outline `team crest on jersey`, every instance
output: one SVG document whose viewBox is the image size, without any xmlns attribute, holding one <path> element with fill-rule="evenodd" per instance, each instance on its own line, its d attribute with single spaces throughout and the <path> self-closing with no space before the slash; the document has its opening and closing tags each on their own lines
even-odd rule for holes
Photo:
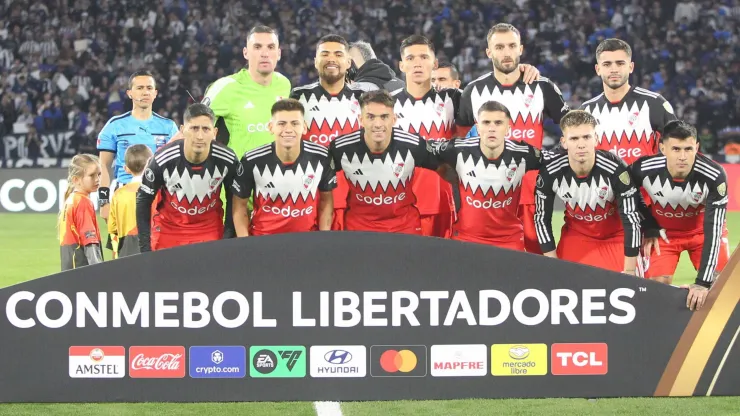
<svg viewBox="0 0 740 416">
<path fill-rule="evenodd" d="M 724 197 L 726 194 L 726 183 L 723 182 L 722 184 L 718 185 L 717 190 L 720 196 Z"/>
<path fill-rule="evenodd" d="M 628 122 L 630 126 L 633 126 L 639 117 L 639 112 L 633 112 L 630 117 L 628 121 Z"/>
<path fill-rule="evenodd" d="M 529 108 L 534 98 L 534 94 L 527 94 L 524 103 L 526 108 Z"/>
<path fill-rule="evenodd" d="M 216 178 L 212 178 L 209 182 L 209 186 L 211 190 L 212 190 L 218 186 L 221 182 L 223 178 L 221 177 L 214 177 Z"/>
<path fill-rule="evenodd" d="M 604 200 L 608 194 L 608 188 L 607 186 L 603 186 L 599 189 L 598 193 L 598 197 L 602 200 Z"/>
<path fill-rule="evenodd" d="M 696 203 L 700 203 L 702 199 L 703 193 L 702 191 L 695 191 L 690 193 L 692 200 Z"/>
<path fill-rule="evenodd" d="M 356 100 L 352 100 L 350 105 L 350 109 L 352 112 L 352 113 L 356 115 L 360 113 L 361 112 L 361 108 L 359 102 Z"/>
<path fill-rule="evenodd" d="M 309 189 L 314 180 L 315 176 L 314 174 L 303 175 L 303 185 L 305 189 Z"/>
<path fill-rule="evenodd" d="M 511 182 L 514 178 L 518 169 L 518 167 L 517 166 L 513 166 L 509 168 L 509 169 L 506 173 L 506 177 L 509 182 Z"/>
<path fill-rule="evenodd" d="M 445 108 L 445 104 L 443 103 L 438 103 L 435 110 L 436 110 L 437 115 L 440 116 L 443 114 Z"/>
<path fill-rule="evenodd" d="M 536 186 L 539 188 L 543 188 L 544 186 L 544 180 L 542 176 L 540 175 L 538 175 L 536 181 Z"/>
<path fill-rule="evenodd" d="M 400 178 L 402 174 L 404 169 L 405 163 L 397 163 L 393 164 L 393 174 L 398 178 Z"/>
<path fill-rule="evenodd" d="M 155 176 L 153 172 L 150 168 L 147 168 L 144 175 L 145 177 L 149 182 L 153 182 L 155 180 Z"/>
<path fill-rule="evenodd" d="M 630 177 L 628 172 L 626 171 L 619 175 L 619 177 L 620 181 L 625 185 L 629 185 L 630 183 Z"/>
</svg>

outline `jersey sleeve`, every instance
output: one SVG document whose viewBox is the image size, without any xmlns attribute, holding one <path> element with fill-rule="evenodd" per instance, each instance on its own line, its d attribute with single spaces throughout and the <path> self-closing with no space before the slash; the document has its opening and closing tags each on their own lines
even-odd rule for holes
<svg viewBox="0 0 740 416">
<path fill-rule="evenodd" d="M 157 162 L 156 157 L 152 157 L 143 175 L 141 184 L 137 193 L 136 204 L 136 222 L 139 235 L 139 245 L 141 253 L 151 251 L 151 206 L 155 198 L 156 193 L 161 189 L 164 184 L 164 180 L 161 166 Z"/>
<path fill-rule="evenodd" d="M 660 236 L 660 227 L 656 220 L 652 214 L 650 209 L 647 205 L 640 191 L 645 176 L 642 173 L 642 162 L 645 157 L 642 157 L 629 165 L 629 171 L 632 179 L 638 191 L 636 195 L 636 200 L 641 218 L 641 229 L 646 238 L 654 238 Z"/>
<path fill-rule="evenodd" d="M 431 143 L 433 156 L 437 159 L 437 164 L 447 164 L 454 168 L 456 167 L 457 158 L 456 145 L 459 139 L 454 139 L 449 141 L 432 141 L 428 142 Z"/>
<path fill-rule="evenodd" d="M 100 244 L 99 232 L 96 226 L 94 219 L 96 215 L 94 207 L 91 201 L 86 198 L 81 198 L 75 209 L 74 216 L 74 224 L 77 231 L 81 246 L 86 246 L 92 244 Z"/>
<path fill-rule="evenodd" d="M 615 157 L 618 165 L 610 180 L 612 188 L 617 200 L 624 231 L 624 254 L 628 257 L 633 257 L 638 255 L 642 243 L 641 236 L 641 214 L 638 201 L 638 190 L 632 177 L 629 168 L 624 161 Z"/>
<path fill-rule="evenodd" d="M 228 95 L 225 90 L 227 90 L 232 83 L 236 82 L 236 80 L 230 77 L 224 77 L 219 79 L 209 86 L 202 101 L 200 102 L 211 108 L 215 115 L 221 118 L 229 116 L 231 109 L 233 103 L 229 100 Z"/>
<path fill-rule="evenodd" d="M 542 165 L 539 171 L 539 174 L 536 180 L 535 197 L 535 213 L 534 218 L 535 228 L 540 246 L 543 253 L 547 253 L 556 249 L 556 245 L 552 228 L 552 217 L 554 202 L 556 195 L 553 186 L 553 179 L 548 173 L 546 165 Z"/>
<path fill-rule="evenodd" d="M 715 273 L 719 256 L 719 251 L 721 246 L 725 224 L 727 206 L 728 202 L 726 173 L 722 167 L 717 164 L 712 166 L 719 169 L 719 174 L 716 180 L 709 185 L 709 191 L 706 203 L 704 218 L 704 241 L 699 269 L 695 283 L 707 287 L 711 286 L 716 278 Z"/>
<path fill-rule="evenodd" d="M 475 87 L 471 82 L 464 90 L 460 98 L 455 124 L 462 127 L 472 127 L 475 123 L 475 118 L 472 106 L 472 92 Z"/>
<path fill-rule="evenodd" d="M 102 129 L 98 135 L 97 144 L 97 150 L 103 151 L 107 151 L 115 153 L 117 152 L 117 139 L 116 130 L 114 126 L 111 122 L 111 120 L 109 120 Z"/>
<path fill-rule="evenodd" d="M 318 186 L 318 190 L 321 192 L 326 192 L 334 190 L 337 186 L 337 181 L 336 174 L 335 170 L 330 167 L 331 161 L 330 156 L 325 159 L 323 165 L 323 169 L 321 179 Z"/>
<path fill-rule="evenodd" d="M 255 186 L 253 171 L 254 164 L 246 159 L 245 157 L 242 157 L 237 168 L 235 177 L 231 187 L 233 194 L 242 199 L 246 199 L 250 198 L 254 190 Z"/>
<path fill-rule="evenodd" d="M 656 97 L 656 104 L 654 110 L 652 107 L 650 112 L 651 116 L 651 126 L 654 132 L 658 132 L 660 137 L 662 135 L 666 124 L 677 119 L 672 106 L 661 94 Z M 656 141 L 656 147 L 658 140 L 659 136 Z"/>
<path fill-rule="evenodd" d="M 453 112 L 455 120 L 457 120 L 459 116 L 460 102 L 461 102 L 462 92 L 460 89 L 455 88 L 447 89 L 451 102 L 452 102 L 454 111 Z"/>
<path fill-rule="evenodd" d="M 337 149 L 335 144 L 336 140 L 330 144 L 329 149 L 329 156 L 330 160 L 329 163 L 330 169 L 336 172 L 342 171 L 341 156 L 341 152 Z"/>
<path fill-rule="evenodd" d="M 413 149 L 415 164 L 418 167 L 435 170 L 439 167 L 439 162 L 434 153 L 434 144 L 419 137 L 419 144 Z"/>
<path fill-rule="evenodd" d="M 544 101 L 544 108 L 546 115 L 550 117 L 555 123 L 559 124 L 561 118 L 570 110 L 568 104 L 566 103 L 560 90 L 551 80 L 547 79 L 541 83 Z"/>
<path fill-rule="evenodd" d="M 525 158 L 526 171 L 539 170 L 542 164 L 543 157 L 541 151 L 535 147 L 531 145 L 527 144 L 529 152 Z"/>
</svg>

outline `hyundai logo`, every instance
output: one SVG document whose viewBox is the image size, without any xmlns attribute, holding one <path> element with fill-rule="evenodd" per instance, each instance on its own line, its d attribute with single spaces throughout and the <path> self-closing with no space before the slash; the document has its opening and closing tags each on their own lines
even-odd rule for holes
<svg viewBox="0 0 740 416">
<path fill-rule="evenodd" d="M 344 364 L 350 362 L 352 359 L 352 355 L 350 352 L 343 350 L 332 350 L 327 352 L 324 357 L 326 362 L 333 364 Z"/>
</svg>

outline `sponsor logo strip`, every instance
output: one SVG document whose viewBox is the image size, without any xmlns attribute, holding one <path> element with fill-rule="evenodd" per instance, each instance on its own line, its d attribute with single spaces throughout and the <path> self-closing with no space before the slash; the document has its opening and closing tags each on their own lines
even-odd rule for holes
<svg viewBox="0 0 740 416">
<path fill-rule="evenodd" d="M 185 360 L 185 348 L 182 346 L 131 346 L 129 350 L 129 376 L 132 378 L 184 378 L 186 369 Z"/>
<path fill-rule="evenodd" d="M 250 376 L 256 378 L 301 378 L 306 376 L 306 349 L 302 346 L 251 346 L 249 350 L 250 354 Z"/>
<path fill-rule="evenodd" d="M 191 346 L 189 349 L 189 376 L 192 378 L 244 378 L 246 375 L 246 348 L 243 346 Z"/>
<path fill-rule="evenodd" d="M 371 365 L 370 369 L 372 377 L 423 377 L 427 375 L 427 347 L 423 345 L 375 345 L 371 347 Z"/>
<path fill-rule="evenodd" d="M 546 375 L 548 370 L 547 344 L 494 344 L 491 348 L 491 373 L 495 376 L 523 376 Z"/>
<path fill-rule="evenodd" d="M 551 370 L 553 375 L 605 375 L 608 371 L 608 347 L 606 343 L 558 343 L 551 346 Z"/>
<path fill-rule="evenodd" d="M 433 345 L 431 348 L 431 375 L 434 377 L 457 376 L 485 376 L 488 371 L 488 357 L 486 345 L 481 344 L 479 345 Z"/>
<path fill-rule="evenodd" d="M 351 346 L 346 345 L 344 346 L 311 346 L 309 351 L 310 359 L 310 375 L 315 378 L 334 377 L 365 377 L 367 373 L 367 366 L 366 347 L 357 345 Z"/>
<path fill-rule="evenodd" d="M 124 346 L 71 346 L 69 349 L 69 376 L 72 378 L 123 378 L 125 374 L 126 363 L 125 350 Z"/>
</svg>

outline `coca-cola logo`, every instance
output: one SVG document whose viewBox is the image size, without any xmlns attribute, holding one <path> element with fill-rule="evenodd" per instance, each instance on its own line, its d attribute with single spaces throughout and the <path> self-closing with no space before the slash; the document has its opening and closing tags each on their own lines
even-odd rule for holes
<svg viewBox="0 0 740 416">
<path fill-rule="evenodd" d="M 129 373 L 132 378 L 181 378 L 185 377 L 185 349 L 181 346 L 132 346 L 129 351 L 130 362 L 129 369 Z"/>
</svg>

